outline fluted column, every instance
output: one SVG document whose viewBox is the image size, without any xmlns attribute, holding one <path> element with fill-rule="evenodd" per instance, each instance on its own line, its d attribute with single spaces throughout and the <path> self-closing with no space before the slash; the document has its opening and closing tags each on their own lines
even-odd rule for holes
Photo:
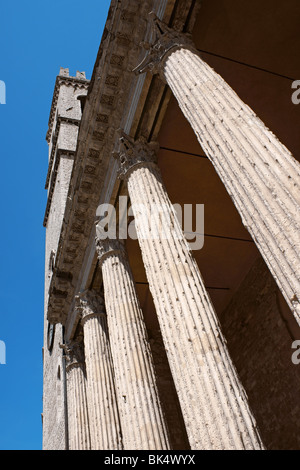
<svg viewBox="0 0 300 470">
<path fill-rule="evenodd" d="M 113 367 L 108 335 L 106 316 L 103 298 L 93 291 L 86 291 L 76 296 L 76 307 L 80 313 L 82 318 L 81 323 L 83 327 L 86 370 L 87 376 L 87 396 L 92 450 L 107 450 L 122 449 L 122 440 L 116 396 Z"/>
<path fill-rule="evenodd" d="M 69 450 L 91 450 L 88 413 L 87 403 L 85 371 L 83 347 L 82 337 L 79 337 L 63 346 L 65 351 L 67 363 L 66 369 L 67 375 L 68 424 L 69 444 Z"/>
<path fill-rule="evenodd" d="M 137 69 L 140 73 L 149 68 L 160 75 L 170 87 L 182 111 L 194 130 L 201 146 L 213 164 L 239 212 L 245 226 L 253 238 L 300 326 L 300 278 L 299 274 L 300 256 L 300 193 L 299 189 L 300 173 L 300 166 L 289 151 L 232 89 L 211 67 L 202 60 L 187 36 L 172 30 L 155 18 L 153 23 L 158 39 L 143 62 Z"/>
<path fill-rule="evenodd" d="M 124 449 L 138 450 L 159 449 L 168 449 L 169 445 L 157 389 L 151 352 L 148 342 L 145 324 L 136 293 L 132 274 L 123 244 L 117 240 L 106 240 L 96 239 L 96 246 L 99 260 L 102 268 L 105 301 L 112 353 L 115 371 L 115 376 L 119 409 L 123 436 Z"/>
<path fill-rule="evenodd" d="M 134 216 L 136 229 L 151 293 L 153 298 L 171 370 L 181 406 L 189 440 L 192 449 L 258 449 L 262 447 L 254 419 L 249 409 L 245 393 L 230 359 L 214 308 L 205 288 L 197 265 L 192 255 L 164 186 L 159 169 L 155 163 L 155 152 L 141 140 L 135 142 L 123 137 L 125 150 L 120 153 L 120 177 L 126 179 Z M 159 207 L 163 209 L 159 215 L 160 223 L 152 223 Z M 152 207 L 156 208 L 153 215 Z"/>
</svg>

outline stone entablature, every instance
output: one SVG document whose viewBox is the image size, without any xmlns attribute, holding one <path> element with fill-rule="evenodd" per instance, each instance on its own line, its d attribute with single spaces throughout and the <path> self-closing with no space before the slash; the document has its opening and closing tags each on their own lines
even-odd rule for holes
<svg viewBox="0 0 300 470">
<path fill-rule="evenodd" d="M 72 305 L 76 284 L 80 278 L 80 272 L 95 220 L 96 210 L 105 186 L 113 188 L 111 201 L 104 201 L 113 203 L 120 183 L 115 172 L 111 170 L 116 132 L 132 111 L 131 104 L 138 78 L 131 72 L 142 58 L 144 53 L 140 43 L 151 34 L 151 28 L 147 28 L 147 17 L 150 10 L 163 11 L 167 2 L 147 0 L 142 4 L 136 0 L 129 0 L 125 9 L 122 3 L 112 1 L 108 17 L 85 104 L 78 137 L 76 154 L 61 234 L 56 257 L 56 272 L 64 272 L 64 278 L 54 274 L 50 287 L 48 317 L 49 321 L 65 323 Z M 139 132 L 147 138 L 151 131 L 157 133 L 170 96 L 162 82 L 154 78 L 155 86 L 149 89 L 149 79 L 146 80 L 138 101 L 132 122 L 132 129 L 139 128 Z M 163 19 L 167 21 L 172 17 L 173 24 L 191 31 L 195 15 L 201 3 L 181 0 L 173 13 L 173 6 L 169 5 Z M 107 181 L 107 174 L 111 175 L 111 181 Z M 69 283 L 65 278 L 72 279 Z"/>
</svg>

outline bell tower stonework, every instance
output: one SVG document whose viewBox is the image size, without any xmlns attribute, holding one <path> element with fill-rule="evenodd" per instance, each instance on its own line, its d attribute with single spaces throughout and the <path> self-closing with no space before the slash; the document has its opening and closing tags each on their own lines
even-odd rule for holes
<svg viewBox="0 0 300 470">
<path fill-rule="evenodd" d="M 75 77 L 70 77 L 68 69 L 62 68 L 56 79 L 46 138 L 49 148 L 49 160 L 45 188 L 48 193 L 46 209 L 44 219 L 44 226 L 46 230 L 45 263 L 45 310 L 43 358 L 44 366 L 43 422 L 43 449 L 68 449 L 67 423 L 66 418 L 67 414 L 66 403 L 65 363 L 64 350 L 59 346 L 64 342 L 62 325 L 58 323 L 55 325 L 48 322 L 47 317 L 49 288 L 52 276 L 55 271 L 55 267 L 57 248 L 59 244 L 65 208 L 77 142 L 78 131 L 81 118 L 83 100 L 87 93 L 89 82 L 86 78 L 84 72 L 77 72 Z"/>
</svg>

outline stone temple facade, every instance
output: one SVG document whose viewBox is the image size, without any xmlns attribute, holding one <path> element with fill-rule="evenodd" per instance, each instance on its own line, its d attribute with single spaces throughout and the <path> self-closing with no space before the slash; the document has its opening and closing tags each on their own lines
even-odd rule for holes
<svg viewBox="0 0 300 470">
<path fill-rule="evenodd" d="M 300 115 L 291 99 L 293 79 L 300 79 L 299 65 L 288 48 L 296 42 L 300 12 L 297 0 L 283 3 L 270 14 L 270 1 L 241 2 L 212 0 L 112 0 L 91 80 L 82 71 L 73 76 L 63 67 L 56 79 L 48 126 L 49 166 L 46 182 L 48 197 L 44 221 L 46 227 L 43 426 L 43 448 L 65 450 L 300 449 L 300 367 L 291 360 L 294 342 L 300 339 L 299 231 Z M 193 223 L 175 209 L 175 204 L 185 210 L 192 207 Z M 197 207 L 204 206 L 204 224 L 198 226 Z M 196 237 L 205 241 L 195 246 L 191 240 Z"/>
</svg>

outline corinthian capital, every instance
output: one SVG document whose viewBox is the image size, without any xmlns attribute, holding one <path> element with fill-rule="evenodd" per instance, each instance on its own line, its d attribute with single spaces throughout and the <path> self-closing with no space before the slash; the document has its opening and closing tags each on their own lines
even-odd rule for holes
<svg viewBox="0 0 300 470">
<path fill-rule="evenodd" d="M 104 301 L 102 297 L 96 292 L 92 290 L 87 290 L 75 296 L 75 304 L 76 308 L 80 315 L 82 320 L 82 325 L 88 319 L 92 317 L 99 316 L 106 316 L 105 313 Z"/>
<path fill-rule="evenodd" d="M 121 133 L 120 144 L 120 149 L 118 153 L 114 153 L 114 157 L 118 160 L 119 166 L 118 177 L 121 179 L 127 179 L 134 168 L 138 166 L 142 166 L 146 164 L 155 164 L 157 161 L 157 152 L 159 147 L 158 143 L 154 142 L 148 143 L 145 138 L 141 137 L 135 141 L 130 137 L 124 133 Z"/>
<path fill-rule="evenodd" d="M 78 335 L 75 339 L 70 341 L 65 344 L 60 345 L 61 348 L 64 349 L 65 354 L 66 358 L 67 371 L 68 371 L 73 367 L 83 366 L 85 361 L 84 356 L 83 342 L 83 338 L 82 335 Z"/>
<path fill-rule="evenodd" d="M 122 255 L 125 256 L 125 249 L 124 244 L 121 240 L 115 239 L 108 239 L 110 238 L 103 239 L 96 237 L 95 241 L 96 249 L 97 254 L 100 265 L 102 265 L 106 258 L 110 256 L 118 255 L 118 256 Z"/>
<path fill-rule="evenodd" d="M 169 54 L 180 48 L 186 48 L 196 53 L 196 50 L 190 34 L 177 31 L 169 27 L 156 16 L 152 11 L 149 15 L 152 27 L 154 40 L 152 44 L 145 42 L 141 44 L 145 49 L 149 51 L 141 63 L 133 70 L 137 75 L 149 70 L 154 74 L 160 74 L 161 78 L 164 80 L 163 68 L 166 60 Z"/>
</svg>

